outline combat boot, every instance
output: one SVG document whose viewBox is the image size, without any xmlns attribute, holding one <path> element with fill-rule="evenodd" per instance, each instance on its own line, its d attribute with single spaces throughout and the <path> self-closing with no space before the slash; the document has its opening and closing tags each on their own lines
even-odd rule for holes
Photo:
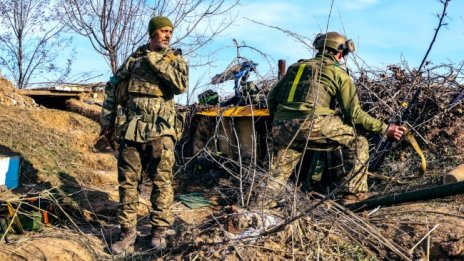
<svg viewBox="0 0 464 261">
<path fill-rule="evenodd" d="M 152 227 L 151 233 L 151 237 L 150 246 L 155 249 L 157 250 L 161 250 L 165 249 L 167 245 L 166 240 L 166 234 L 167 228 L 165 227 Z"/>
<path fill-rule="evenodd" d="M 113 254 L 118 255 L 128 250 L 129 247 L 133 246 L 136 240 L 137 236 L 137 232 L 136 227 L 132 227 L 132 228 L 121 229 L 120 239 L 112 245 L 111 249 Z"/>
</svg>

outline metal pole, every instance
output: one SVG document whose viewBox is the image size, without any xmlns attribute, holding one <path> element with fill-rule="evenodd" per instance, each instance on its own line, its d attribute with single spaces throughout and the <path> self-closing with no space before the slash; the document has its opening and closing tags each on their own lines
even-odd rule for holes
<svg viewBox="0 0 464 261">
<path fill-rule="evenodd" d="M 464 181 L 460 182 L 426 188 L 416 190 L 402 193 L 395 193 L 393 194 L 371 199 L 367 199 L 363 201 L 345 205 L 345 207 L 351 210 L 356 211 L 370 209 L 374 208 L 378 206 L 385 206 L 397 204 L 414 201 L 434 199 L 437 198 L 441 198 L 464 193 Z"/>
<path fill-rule="evenodd" d="M 284 60 L 280 59 L 279 61 L 278 59 L 278 80 L 282 79 L 286 72 L 286 60 Z"/>
</svg>

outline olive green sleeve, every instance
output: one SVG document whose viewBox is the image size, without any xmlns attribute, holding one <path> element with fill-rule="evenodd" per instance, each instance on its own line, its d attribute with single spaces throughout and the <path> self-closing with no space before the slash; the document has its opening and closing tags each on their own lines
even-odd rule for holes
<svg viewBox="0 0 464 261">
<path fill-rule="evenodd" d="M 373 132 L 381 132 L 386 130 L 386 125 L 380 121 L 372 117 L 366 112 L 362 110 L 360 106 L 356 88 L 348 74 L 340 69 L 341 73 L 338 74 L 337 84 L 339 88 L 337 95 L 337 100 L 341 107 L 345 120 L 354 124 L 362 126 L 365 130 Z"/>
<path fill-rule="evenodd" d="M 187 90 L 188 84 L 188 67 L 187 63 L 181 55 L 174 55 L 171 50 L 166 53 L 152 52 L 147 52 L 147 59 L 150 65 L 154 71 L 158 72 L 164 84 L 166 84 L 173 90 L 174 94 L 179 94 L 183 93 Z"/>
</svg>

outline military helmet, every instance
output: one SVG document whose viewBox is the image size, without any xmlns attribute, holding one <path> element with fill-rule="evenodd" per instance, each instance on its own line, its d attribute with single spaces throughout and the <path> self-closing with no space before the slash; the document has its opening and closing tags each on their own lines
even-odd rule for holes
<svg viewBox="0 0 464 261">
<path fill-rule="evenodd" d="M 317 50 L 321 50 L 325 47 L 331 49 L 335 51 L 343 51 L 343 55 L 347 55 L 350 51 L 351 52 L 355 51 L 355 47 L 354 43 L 351 39 L 347 40 L 345 36 L 337 32 L 329 32 L 325 34 L 318 34 L 315 39 L 313 43 L 313 45 Z"/>
</svg>

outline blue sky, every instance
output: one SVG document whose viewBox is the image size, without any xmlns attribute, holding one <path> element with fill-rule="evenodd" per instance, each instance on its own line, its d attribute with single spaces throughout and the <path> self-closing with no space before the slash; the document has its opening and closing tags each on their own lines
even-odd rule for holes
<svg viewBox="0 0 464 261">
<path fill-rule="evenodd" d="M 335 0 L 330 19 L 328 17 L 332 0 L 292 0 L 288 1 L 266 0 L 247 0 L 236 11 L 237 18 L 236 23 L 221 34 L 207 50 L 222 49 L 215 57 L 214 67 L 191 70 L 190 74 L 191 84 L 199 82 L 206 84 L 213 75 L 222 71 L 235 57 L 235 48 L 232 42 L 233 38 L 270 55 L 274 60 L 270 65 L 256 53 L 242 51 L 242 55 L 259 63 L 259 73 L 264 74 L 272 69 L 278 59 L 285 59 L 288 65 L 302 58 L 309 58 L 313 56 L 312 51 L 291 37 L 278 30 L 251 22 L 247 18 L 272 26 L 276 26 L 299 34 L 312 40 L 317 33 L 325 31 L 327 26 L 329 31 L 338 31 L 344 33 L 355 42 L 358 56 L 366 62 L 365 66 L 382 68 L 390 64 L 397 64 L 404 60 L 412 67 L 418 67 L 432 39 L 438 20 L 436 14 L 441 13 L 443 5 L 436 0 Z M 451 0 L 448 9 L 447 27 L 441 29 L 428 59 L 435 64 L 453 62 L 457 63 L 463 61 L 464 25 L 464 0 Z M 84 71 L 91 71 L 95 74 L 103 74 L 95 81 L 106 81 L 111 74 L 104 60 L 98 56 L 87 41 L 77 40 L 76 45 L 78 54 L 74 64 L 74 74 Z M 218 87 L 223 91 L 231 91 L 233 83 Z"/>
</svg>

